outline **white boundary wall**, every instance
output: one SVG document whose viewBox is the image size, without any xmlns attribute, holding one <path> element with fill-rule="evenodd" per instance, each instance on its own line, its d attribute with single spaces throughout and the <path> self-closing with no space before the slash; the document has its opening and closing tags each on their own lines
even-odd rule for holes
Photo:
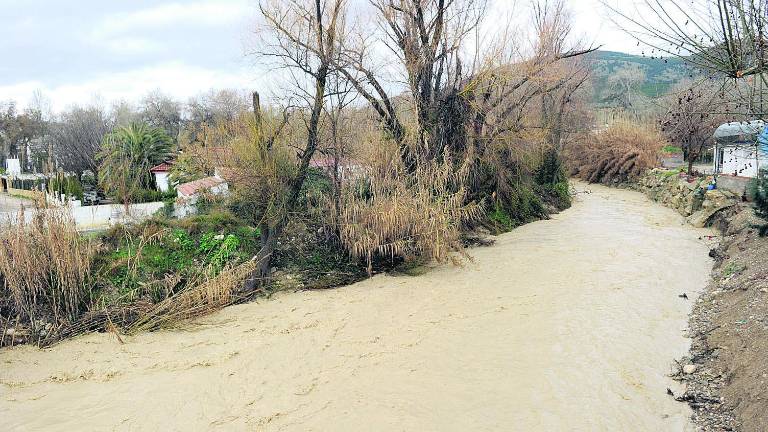
<svg viewBox="0 0 768 432">
<path fill-rule="evenodd" d="M 153 202 L 149 203 L 136 204 L 130 205 L 127 213 L 124 205 L 116 204 L 80 207 L 76 207 L 68 206 L 78 230 L 83 231 L 105 229 L 118 224 L 134 223 L 143 221 L 149 218 L 164 206 L 164 202 Z M 0 213 L 0 222 L 4 222 L 8 221 L 15 222 L 17 218 L 17 213 Z M 31 208 L 25 210 L 25 220 L 30 221 L 34 210 Z"/>
</svg>

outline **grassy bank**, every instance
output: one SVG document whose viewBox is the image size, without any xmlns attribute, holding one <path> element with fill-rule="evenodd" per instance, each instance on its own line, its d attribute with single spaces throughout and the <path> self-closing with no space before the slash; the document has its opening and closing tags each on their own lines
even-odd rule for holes
<svg viewBox="0 0 768 432">
<path fill-rule="evenodd" d="M 236 200 L 202 202 L 197 215 L 182 219 L 171 218 L 164 210 L 146 222 L 130 226 L 117 226 L 105 232 L 80 236 L 68 214 L 60 210 L 37 211 L 30 222 L 4 227 L 0 242 L 0 346 L 28 343 L 46 346 L 71 336 L 94 331 L 108 331 L 121 334 L 171 327 L 230 305 L 269 295 L 280 290 L 325 289 L 351 284 L 376 273 L 393 271 L 399 274 L 418 274 L 430 258 L 416 255 L 376 255 L 370 260 L 354 258 L 339 239 L 323 214 L 309 208 L 293 216 L 275 250 L 270 275 L 261 280 L 257 291 L 244 291 L 245 282 L 259 265 L 254 259 L 261 247 L 261 234 L 257 221 L 249 220 Z M 476 225 L 464 227 L 461 239 L 465 246 L 487 243 L 476 232 L 502 233 L 529 222 L 543 218 L 570 205 L 567 183 L 537 184 L 515 191 L 516 200 L 504 205 L 496 205 Z"/>
</svg>

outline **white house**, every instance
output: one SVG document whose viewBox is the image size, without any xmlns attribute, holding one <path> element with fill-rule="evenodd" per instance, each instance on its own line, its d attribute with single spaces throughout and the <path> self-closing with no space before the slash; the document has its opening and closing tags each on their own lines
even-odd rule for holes
<svg viewBox="0 0 768 432">
<path fill-rule="evenodd" d="M 169 176 L 172 165 L 172 162 L 164 162 L 150 169 L 150 172 L 154 175 L 155 181 L 156 186 L 158 190 L 164 192 L 168 192 L 170 188 L 170 183 Z"/>
<path fill-rule="evenodd" d="M 746 122 L 734 122 L 726 123 L 717 128 L 714 134 L 715 141 L 713 163 L 714 173 L 720 175 L 751 178 L 756 176 L 761 168 L 768 168 L 768 133 L 762 120 Z"/>
</svg>

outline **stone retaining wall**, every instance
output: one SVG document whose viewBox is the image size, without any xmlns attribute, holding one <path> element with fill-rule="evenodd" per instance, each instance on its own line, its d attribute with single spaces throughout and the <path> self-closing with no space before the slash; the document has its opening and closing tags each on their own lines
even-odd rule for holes
<svg viewBox="0 0 768 432">
<path fill-rule="evenodd" d="M 690 224 L 697 227 L 707 226 L 711 223 L 713 216 L 723 210 L 736 206 L 741 200 L 741 196 L 726 189 L 707 190 L 707 186 L 711 183 L 713 177 L 709 176 L 695 178 L 690 181 L 684 176 L 680 176 L 670 171 L 659 169 L 655 169 L 650 171 L 637 182 L 637 188 L 647 194 L 651 199 L 675 210 L 687 218 Z"/>
</svg>

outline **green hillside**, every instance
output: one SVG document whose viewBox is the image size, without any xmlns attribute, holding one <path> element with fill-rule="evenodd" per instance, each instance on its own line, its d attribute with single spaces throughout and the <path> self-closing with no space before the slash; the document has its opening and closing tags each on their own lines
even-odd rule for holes
<svg viewBox="0 0 768 432">
<path fill-rule="evenodd" d="M 663 95 L 678 83 L 689 78 L 691 74 L 696 74 L 683 61 L 677 58 L 662 59 L 609 51 L 597 51 L 588 55 L 592 65 L 594 89 L 594 102 L 599 105 L 612 105 L 611 96 L 618 80 L 633 80 L 633 87 L 638 94 L 646 98 L 653 98 Z"/>
</svg>

